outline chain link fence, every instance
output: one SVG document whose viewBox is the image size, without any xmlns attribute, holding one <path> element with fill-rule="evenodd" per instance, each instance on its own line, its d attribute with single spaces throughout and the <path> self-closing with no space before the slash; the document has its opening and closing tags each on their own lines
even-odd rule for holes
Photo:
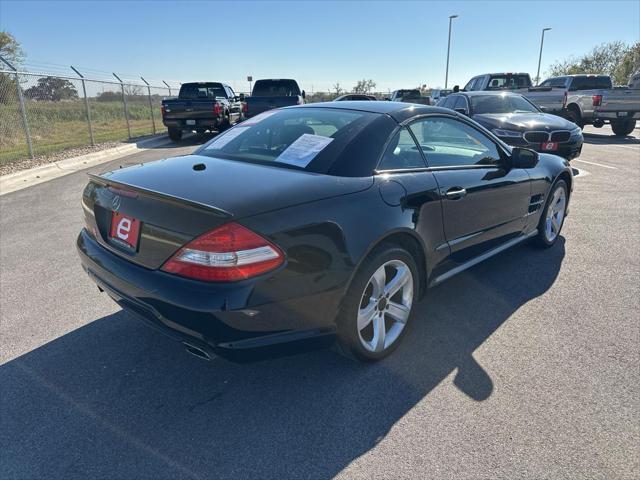
<svg viewBox="0 0 640 480">
<path fill-rule="evenodd" d="M 47 154 L 74 147 L 89 146 L 104 142 L 125 140 L 164 131 L 160 108 L 162 99 L 177 94 L 178 86 L 147 84 L 144 80 L 140 83 L 103 80 L 27 72 L 18 72 L 7 69 L 0 69 L 0 165 L 24 159 Z"/>
</svg>

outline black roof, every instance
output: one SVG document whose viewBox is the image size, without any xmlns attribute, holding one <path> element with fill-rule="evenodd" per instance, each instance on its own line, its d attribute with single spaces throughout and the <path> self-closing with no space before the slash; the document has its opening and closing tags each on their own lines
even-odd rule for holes
<svg viewBox="0 0 640 480">
<path fill-rule="evenodd" d="M 519 96 L 523 96 L 519 93 L 506 90 L 489 90 L 485 91 L 464 91 L 454 92 L 454 94 L 457 93 L 463 94 L 470 97 L 473 96 L 500 96 L 504 95 Z"/>
<path fill-rule="evenodd" d="M 338 102 L 330 102 L 312 103 L 292 108 L 328 108 L 349 110 L 362 111 L 374 113 L 387 114 L 394 118 L 397 122 L 402 122 L 409 118 L 418 115 L 432 113 L 443 113 L 451 115 L 452 111 L 449 109 L 425 105 L 399 102 L 381 101 L 372 101 L 368 102 L 358 101 L 342 101 Z"/>
</svg>

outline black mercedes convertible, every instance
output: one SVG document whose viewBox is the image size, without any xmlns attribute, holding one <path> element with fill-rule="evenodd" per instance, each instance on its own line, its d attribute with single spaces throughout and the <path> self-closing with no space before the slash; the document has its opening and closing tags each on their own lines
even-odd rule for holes
<svg viewBox="0 0 640 480">
<path fill-rule="evenodd" d="M 391 102 L 331 102 L 267 111 L 217 136 L 191 155 L 167 159 L 91 176 L 81 199 L 87 224 L 76 241 L 82 264 L 91 279 L 124 309 L 184 343 L 190 352 L 207 359 L 215 353 L 237 360 L 334 344 L 348 356 L 365 361 L 381 360 L 400 344 L 417 302 L 428 288 L 518 243 L 528 240 L 550 248 L 560 236 L 573 186 L 572 170 L 562 157 L 510 146 L 468 117 L 448 109 Z"/>
</svg>

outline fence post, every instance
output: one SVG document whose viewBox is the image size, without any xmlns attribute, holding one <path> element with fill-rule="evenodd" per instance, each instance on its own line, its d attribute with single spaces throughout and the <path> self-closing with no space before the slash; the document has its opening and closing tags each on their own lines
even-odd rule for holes
<svg viewBox="0 0 640 480">
<path fill-rule="evenodd" d="M 148 102 L 149 100 L 150 113 L 152 122 L 153 132 L 154 136 L 157 132 L 156 131 L 155 118 L 154 120 L 152 101 L 151 97 L 150 86 L 148 82 L 141 76 L 142 81 L 147 85 L 148 93 Z"/>
<path fill-rule="evenodd" d="M 124 84 L 120 78 L 114 73 L 113 72 L 114 77 L 120 82 L 123 101 L 124 108 L 124 112 L 127 126 L 128 134 L 128 138 L 130 139 L 132 138 L 130 125 L 128 111 L 128 107 L 125 93 Z"/>
<path fill-rule="evenodd" d="M 81 78 L 85 106 L 87 121 L 89 131 L 91 146 L 95 146 L 94 136 L 92 126 L 91 115 L 87 95 L 84 77 L 77 69 L 72 66 L 69 67 Z"/>
<path fill-rule="evenodd" d="M 163 83 L 167 86 L 169 92 L 169 96 L 172 96 L 171 89 L 171 88 L 163 79 Z"/>
<path fill-rule="evenodd" d="M 6 64 L 15 74 L 16 78 L 16 84 L 22 120 L 28 149 L 29 157 L 33 159 L 34 158 L 33 147 L 30 132 L 26 110 L 21 86 L 20 85 L 20 80 L 19 75 L 16 68 L 4 58 L 5 57 L 0 56 L 0 60 Z"/>
</svg>

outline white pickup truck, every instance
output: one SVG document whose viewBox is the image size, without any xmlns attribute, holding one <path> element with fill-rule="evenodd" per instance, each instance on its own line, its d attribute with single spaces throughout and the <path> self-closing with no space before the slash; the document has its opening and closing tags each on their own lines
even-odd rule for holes
<svg viewBox="0 0 640 480">
<path fill-rule="evenodd" d="M 635 129 L 636 120 L 640 119 L 640 88 L 613 87 L 611 77 L 606 75 L 571 75 L 548 78 L 537 87 L 533 87 L 529 74 L 523 73 L 500 73 L 498 74 L 485 74 L 474 77 L 465 87 L 465 91 L 488 90 L 510 90 L 523 95 L 547 112 L 562 116 L 583 127 L 588 124 L 600 128 L 606 123 L 610 123 L 615 136 L 627 136 Z"/>
</svg>

